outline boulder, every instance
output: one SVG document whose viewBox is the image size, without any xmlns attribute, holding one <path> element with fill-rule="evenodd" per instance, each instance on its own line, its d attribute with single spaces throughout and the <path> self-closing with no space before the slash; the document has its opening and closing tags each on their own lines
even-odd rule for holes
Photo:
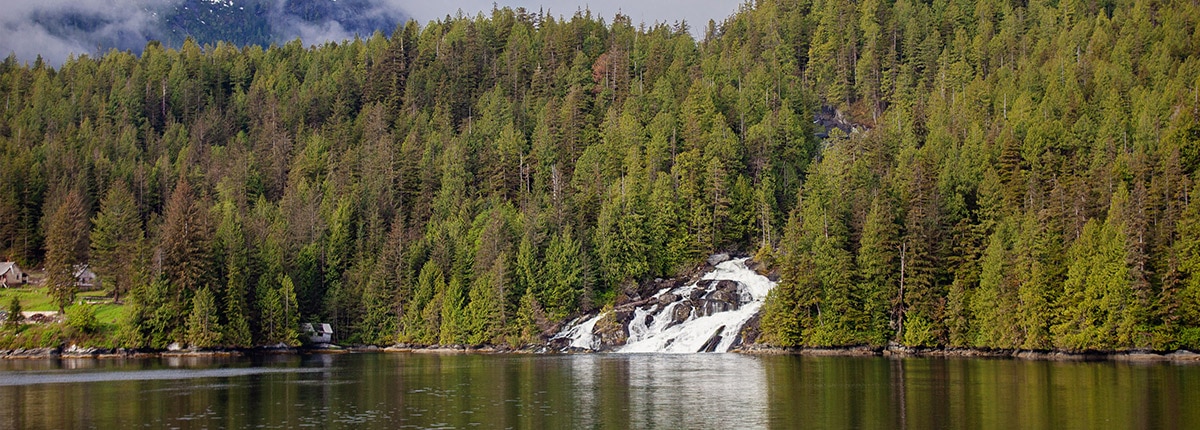
<svg viewBox="0 0 1200 430">
<path fill-rule="evenodd" d="M 721 335 L 725 329 L 725 326 L 720 326 L 714 333 L 701 347 L 697 352 L 714 352 L 719 345 L 723 338 Z"/>
<path fill-rule="evenodd" d="M 676 306 L 672 310 L 671 319 L 671 326 L 685 322 L 691 317 L 693 309 L 692 304 L 687 301 L 685 301 Z"/>
<path fill-rule="evenodd" d="M 614 311 L 609 313 L 598 321 L 595 325 L 592 332 L 600 341 L 600 350 L 609 350 L 616 346 L 624 345 L 628 339 L 628 325 L 633 317 L 633 311 Z"/>
<path fill-rule="evenodd" d="M 726 253 L 717 253 L 719 254 L 714 254 L 707 258 L 707 262 L 709 265 L 714 266 L 727 261 L 731 259 L 730 255 Z"/>
</svg>

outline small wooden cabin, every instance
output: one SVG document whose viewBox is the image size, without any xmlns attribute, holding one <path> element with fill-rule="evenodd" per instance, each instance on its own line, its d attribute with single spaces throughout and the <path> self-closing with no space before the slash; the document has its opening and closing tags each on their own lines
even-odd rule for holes
<svg viewBox="0 0 1200 430">
<path fill-rule="evenodd" d="M 327 323 L 303 323 L 301 326 L 301 330 L 308 338 L 308 342 L 314 344 L 328 344 L 332 342 L 333 329 L 331 325 Z"/>
<path fill-rule="evenodd" d="M 28 283 L 28 274 L 22 271 L 15 262 L 0 262 L 0 286 L 7 288 L 16 287 Z"/>
<path fill-rule="evenodd" d="M 74 272 L 75 284 L 79 290 L 84 291 L 97 290 L 101 288 L 101 282 L 97 275 L 91 270 L 88 264 L 79 264 L 74 266 Z"/>
</svg>

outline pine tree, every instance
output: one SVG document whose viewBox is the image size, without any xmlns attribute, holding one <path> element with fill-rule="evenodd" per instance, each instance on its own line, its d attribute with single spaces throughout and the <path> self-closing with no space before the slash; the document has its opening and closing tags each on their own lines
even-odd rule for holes
<svg viewBox="0 0 1200 430">
<path fill-rule="evenodd" d="M 569 226 L 563 233 L 552 238 L 547 248 L 540 278 L 544 280 L 542 287 L 543 293 L 540 297 L 539 303 L 544 303 L 546 317 L 555 321 L 563 320 L 572 312 L 578 308 L 583 288 L 583 271 L 581 245 L 579 241 L 574 239 Z"/>
<path fill-rule="evenodd" d="M 474 281 L 468 294 L 469 302 L 466 307 L 465 311 L 467 342 L 474 345 L 499 343 L 502 339 L 501 335 L 507 322 L 504 313 L 505 307 L 504 298 L 502 293 L 504 284 L 508 282 L 507 275 L 507 255 L 501 255 L 495 259 L 492 267 L 486 272 L 479 274 Z"/>
<path fill-rule="evenodd" d="M 260 282 L 257 301 L 260 307 L 259 318 L 261 343 L 274 345 L 286 341 L 286 323 L 283 319 L 283 307 L 278 290 L 270 286 L 270 282 L 264 277 Z"/>
<path fill-rule="evenodd" d="M 513 321 L 512 331 L 513 333 L 508 342 L 514 346 L 522 346 L 537 343 L 541 340 L 540 334 L 543 328 L 549 320 L 532 291 L 527 291 L 522 297 Z"/>
<path fill-rule="evenodd" d="M 55 303 L 58 307 L 60 314 L 64 314 L 66 306 L 73 301 L 77 289 L 75 275 L 78 266 L 85 261 L 87 249 L 87 220 L 82 199 L 77 191 L 71 191 L 53 213 L 49 221 L 46 232 L 46 284 Z"/>
<path fill-rule="evenodd" d="M 259 289 L 259 301 L 261 308 L 261 320 L 264 344 L 283 344 L 289 346 L 299 346 L 299 311 L 296 301 L 295 287 L 291 278 L 287 275 L 279 275 L 273 282 L 265 278 L 261 279 Z"/>
<path fill-rule="evenodd" d="M 878 196 L 874 198 L 861 235 L 856 264 L 859 280 L 857 286 L 857 294 L 863 302 L 864 324 L 859 331 L 868 344 L 883 345 L 891 338 L 892 332 L 889 328 L 894 324 L 891 301 L 898 287 L 897 275 L 899 271 L 897 250 L 898 230 L 890 202 L 883 197 Z"/>
<path fill-rule="evenodd" d="M 227 322 L 224 326 L 224 331 L 221 336 L 225 345 L 237 348 L 247 348 L 253 345 L 250 327 L 245 312 L 244 306 L 240 295 L 236 294 L 230 294 L 226 296 L 226 304 L 224 314 Z"/>
<path fill-rule="evenodd" d="M 298 305 L 294 283 L 290 277 L 286 275 L 281 275 L 278 281 L 279 285 L 279 302 L 281 307 L 280 320 L 282 326 L 280 332 L 282 336 L 279 341 L 290 346 L 297 346 L 300 344 L 298 331 L 300 322 L 300 310 Z"/>
<path fill-rule="evenodd" d="M 1137 315 L 1134 309 L 1135 303 L 1127 260 L 1126 241 L 1121 214 L 1128 201 L 1128 194 L 1123 185 L 1114 193 L 1108 216 L 1102 224 L 1093 219 L 1086 224 L 1082 235 L 1072 247 L 1068 273 L 1059 305 L 1062 309 L 1062 318 L 1053 328 L 1056 347 L 1073 350 L 1097 349 L 1102 350 L 1121 349 L 1133 346 Z"/>
<path fill-rule="evenodd" d="M 111 187 L 101 204 L 101 210 L 92 221 L 93 227 L 91 234 L 91 265 L 102 280 L 102 284 L 112 292 L 114 300 L 119 303 L 123 294 L 130 289 L 135 277 L 135 261 L 143 241 L 143 233 L 137 207 L 133 195 L 123 182 L 118 182 Z"/>
<path fill-rule="evenodd" d="M 1174 303 L 1162 303 L 1159 307 L 1171 309 L 1166 321 L 1179 347 L 1189 348 L 1193 350 L 1200 349 L 1200 203 L 1200 187 L 1191 194 L 1190 203 L 1183 212 L 1177 227 L 1178 237 L 1172 250 L 1178 261 L 1179 292 L 1169 296 L 1164 295 L 1163 300 L 1170 300 Z"/>
<path fill-rule="evenodd" d="M 815 295 L 807 284 L 811 281 L 812 267 L 800 246 L 801 224 L 798 213 L 793 212 L 785 229 L 783 241 L 781 245 L 779 267 L 782 277 L 781 281 L 769 294 L 763 305 L 761 326 L 763 330 L 763 341 L 767 344 L 784 347 L 800 346 L 804 344 L 804 330 L 812 325 L 812 305 L 816 302 Z"/>
<path fill-rule="evenodd" d="M 213 296 L 208 288 L 202 288 L 193 296 L 191 310 L 187 322 L 187 344 L 194 348 L 206 349 L 221 345 L 222 328 L 219 322 L 219 313 Z"/>
<path fill-rule="evenodd" d="M 237 212 L 236 206 L 229 200 L 223 200 L 214 208 L 214 212 L 221 218 L 216 232 L 217 240 L 224 251 L 225 260 L 224 264 L 225 286 L 223 294 L 214 294 L 214 300 L 222 306 L 223 311 L 221 316 L 224 321 L 222 337 L 224 345 L 243 348 L 252 346 L 253 342 L 247 314 L 247 299 L 250 292 L 249 288 L 250 266 L 248 251 L 241 217 Z"/>
<path fill-rule="evenodd" d="M 452 276 L 450 280 L 446 285 L 441 298 L 440 322 L 437 340 L 442 345 L 461 343 L 466 340 L 466 333 L 463 326 L 463 316 L 467 293 L 463 287 L 461 279 L 457 276 Z"/>
<path fill-rule="evenodd" d="M 14 329 L 25 319 L 22 313 L 22 309 L 19 298 L 15 295 L 13 295 L 7 310 L 7 314 L 5 320 L 5 327 L 9 329 Z"/>
<path fill-rule="evenodd" d="M 197 199 L 188 180 L 181 180 L 176 186 L 165 209 L 162 231 L 162 257 L 163 273 L 175 289 L 175 300 L 185 304 L 195 292 L 211 283 L 213 274 L 212 267 L 211 241 L 214 233 L 209 221 L 208 212 Z"/>
<path fill-rule="evenodd" d="M 1019 337 L 1019 314 L 1012 311 L 1018 308 L 1017 286 L 1020 281 L 1014 277 L 1012 265 L 1014 261 L 1013 244 L 1013 228 L 1007 224 L 1001 224 L 993 234 L 982 258 L 978 289 L 970 296 L 970 310 L 973 316 L 973 325 L 977 332 L 972 345 L 980 347 L 1015 348 L 1020 346 L 1022 341 Z"/>
<path fill-rule="evenodd" d="M 440 321 L 441 303 L 445 288 L 444 273 L 434 261 L 430 260 L 425 262 L 419 274 L 413 297 L 408 300 L 407 311 L 404 318 L 402 331 L 405 339 L 414 342 L 428 344 L 435 344 L 440 331 Z"/>
<path fill-rule="evenodd" d="M 904 236 L 902 240 L 902 265 L 901 301 L 902 305 L 900 321 L 901 341 L 909 346 L 935 346 L 942 342 L 942 322 L 944 299 L 938 277 L 939 261 L 938 247 L 942 240 L 940 220 L 941 214 L 939 204 L 940 197 L 935 183 L 936 179 L 929 154 L 920 154 L 912 163 L 907 193 L 909 200 L 908 208 L 904 223 Z"/>
</svg>

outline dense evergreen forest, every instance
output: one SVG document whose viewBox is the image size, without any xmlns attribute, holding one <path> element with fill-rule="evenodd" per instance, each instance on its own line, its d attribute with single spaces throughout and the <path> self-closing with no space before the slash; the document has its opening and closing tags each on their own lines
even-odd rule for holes
<svg viewBox="0 0 1200 430">
<path fill-rule="evenodd" d="M 1186 1 L 760 0 L 694 38 L 687 25 L 636 25 L 621 15 L 608 22 L 584 12 L 567 19 L 512 9 L 398 27 L 392 34 L 307 48 L 298 41 L 268 48 L 186 43 L 177 51 L 151 43 L 140 57 L 124 52 L 71 59 L 59 69 L 7 59 L 0 67 L 0 256 L 46 269 L 46 284 L 64 309 L 73 301 L 72 266 L 87 261 L 128 309 L 112 340 L 122 346 L 159 348 L 176 341 L 199 347 L 297 343 L 299 321 L 332 321 L 343 343 L 529 343 L 569 316 L 612 306 L 649 278 L 674 276 L 716 251 L 748 252 L 783 276 L 764 309 L 761 341 L 780 346 L 884 344 L 1073 350 L 1200 348 L 1200 205 L 1192 204 L 1200 158 L 1200 5 Z M 816 117 L 838 117 L 850 132 L 813 125 Z"/>
</svg>

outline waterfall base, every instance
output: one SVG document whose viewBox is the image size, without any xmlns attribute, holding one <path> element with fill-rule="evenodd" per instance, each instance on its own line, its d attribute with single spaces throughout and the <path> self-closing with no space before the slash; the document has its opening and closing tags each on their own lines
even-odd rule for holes
<svg viewBox="0 0 1200 430">
<path fill-rule="evenodd" d="M 721 262 L 698 281 L 683 286 L 663 288 L 650 298 L 621 305 L 610 311 L 573 321 L 551 339 L 551 344 L 563 350 L 610 351 L 626 353 L 647 352 L 687 353 L 708 352 L 725 352 L 742 342 L 742 328 L 757 315 L 769 291 L 775 286 L 774 282 L 747 267 L 747 258 Z"/>
</svg>

